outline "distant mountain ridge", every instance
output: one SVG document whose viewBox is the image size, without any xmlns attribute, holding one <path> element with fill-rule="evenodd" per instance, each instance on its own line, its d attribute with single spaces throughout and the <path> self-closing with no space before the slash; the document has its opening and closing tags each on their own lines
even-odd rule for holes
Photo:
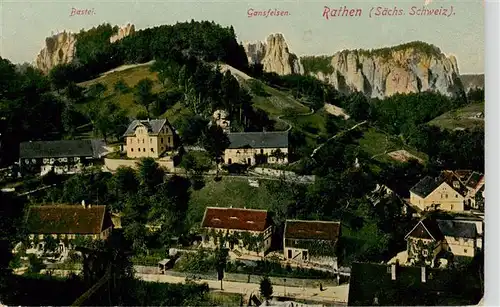
<svg viewBox="0 0 500 307">
<path fill-rule="evenodd" d="M 484 89 L 484 82 L 485 82 L 484 78 L 484 74 L 465 74 L 460 76 L 461 81 L 465 90 L 465 91 L 469 91 L 471 89 Z"/>
</svg>

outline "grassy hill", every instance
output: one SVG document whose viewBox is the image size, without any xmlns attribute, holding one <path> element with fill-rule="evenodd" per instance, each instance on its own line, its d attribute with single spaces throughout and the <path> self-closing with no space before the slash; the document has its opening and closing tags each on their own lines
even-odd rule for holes
<svg viewBox="0 0 500 307">
<path fill-rule="evenodd" d="M 434 119 L 429 122 L 430 125 L 434 125 L 440 127 L 444 129 L 456 130 L 468 128 L 480 127 L 484 127 L 484 119 L 478 118 L 474 118 L 475 115 L 479 113 L 484 113 L 484 102 L 480 103 L 474 103 L 459 109 L 450 111 L 443 114 Z"/>
<path fill-rule="evenodd" d="M 119 80 L 123 80 L 130 88 L 134 87 L 141 79 L 148 78 L 155 82 L 154 83 L 153 92 L 158 92 L 161 90 L 162 86 L 158 80 L 157 73 L 150 70 L 150 65 L 144 64 L 138 64 L 140 65 L 123 66 L 115 71 L 106 73 L 95 79 L 80 83 L 77 85 L 87 88 L 99 82 L 107 87 L 105 94 L 106 99 L 115 99 L 123 109 L 127 110 L 129 116 L 133 117 L 140 111 L 144 109 L 133 102 L 133 95 L 131 92 L 124 94 L 114 92 L 114 86 Z"/>
</svg>

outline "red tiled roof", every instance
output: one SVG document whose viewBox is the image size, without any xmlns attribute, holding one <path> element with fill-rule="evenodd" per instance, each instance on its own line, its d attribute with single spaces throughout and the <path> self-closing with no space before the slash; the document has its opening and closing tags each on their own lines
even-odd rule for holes
<svg viewBox="0 0 500 307">
<path fill-rule="evenodd" d="M 287 220 L 285 226 L 285 239 L 310 239 L 323 240 L 336 241 L 340 235 L 340 222 L 328 221 L 316 221 L 294 220 Z"/>
<path fill-rule="evenodd" d="M 30 234 L 99 234 L 105 229 L 113 226 L 106 211 L 106 207 L 102 205 L 98 205 L 85 208 L 80 205 L 47 205 L 43 206 L 30 206 L 26 220 L 26 225 Z"/>
<path fill-rule="evenodd" d="M 231 208 L 210 207 L 206 208 L 204 219 L 202 222 L 202 227 L 243 230 L 252 231 L 263 231 L 271 225 L 270 219 L 267 211 L 262 210 Z"/>
</svg>

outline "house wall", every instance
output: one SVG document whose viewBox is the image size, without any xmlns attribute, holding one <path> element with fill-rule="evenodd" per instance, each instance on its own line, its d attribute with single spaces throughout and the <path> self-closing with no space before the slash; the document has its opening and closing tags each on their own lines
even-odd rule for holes
<svg viewBox="0 0 500 307">
<path fill-rule="evenodd" d="M 23 158 L 19 160 L 21 172 L 23 173 L 32 172 L 40 173 L 40 175 L 44 175 L 53 170 L 57 174 L 66 174 L 77 173 L 83 170 L 84 166 L 91 166 L 98 160 L 91 156 L 82 156 L 80 157 L 64 157 L 54 158 L 52 157 L 27 159 Z"/>
<path fill-rule="evenodd" d="M 249 233 L 254 236 L 259 236 L 257 235 L 263 234 L 262 248 L 261 247 L 260 253 L 264 253 L 271 248 L 272 240 L 272 225 L 265 230 L 266 231 L 261 232 L 253 231 L 233 230 L 213 228 L 205 228 L 206 231 L 215 231 L 223 235 L 227 233 L 231 235 L 235 233 Z M 213 237 L 202 234 L 202 246 L 206 248 L 214 249 L 219 247 L 219 244 L 215 242 Z M 252 251 L 247 250 L 244 246 L 243 240 L 239 240 L 238 244 L 234 244 L 233 250 L 237 250 L 244 254 L 255 255 L 259 255 L 259 253 Z M 231 249 L 230 242 L 225 242 L 225 247 Z"/>
<path fill-rule="evenodd" d="M 465 198 L 456 191 L 450 186 L 444 182 L 442 184 L 427 196 L 428 197 L 423 198 L 417 195 L 412 192 L 410 194 L 410 200 L 411 204 L 416 206 L 423 210 L 432 210 L 436 204 L 437 205 L 436 209 L 447 211 L 457 212 L 464 211 L 464 204 Z"/>
<path fill-rule="evenodd" d="M 73 248 L 70 242 L 67 247 L 65 243 L 64 244 L 65 239 L 71 240 L 76 239 L 77 235 L 75 234 L 31 234 L 28 236 L 31 247 L 27 248 L 27 253 L 39 253 L 43 252 L 45 243 L 44 241 L 47 236 L 51 236 L 58 241 L 59 248 L 59 252 L 64 253 Z M 108 238 L 112 230 L 112 226 L 98 234 L 94 234 L 78 235 L 79 237 L 88 238 L 94 240 L 104 240 Z M 39 240 L 35 246 L 35 237 Z"/>
<path fill-rule="evenodd" d="M 422 250 L 418 249 L 417 245 L 418 241 L 422 241 L 423 244 L 427 246 L 435 241 L 431 239 L 426 239 L 410 237 L 407 240 L 408 243 L 407 246 L 408 262 L 412 263 L 423 256 L 426 258 L 426 247 Z M 444 248 L 442 242 L 438 242 L 437 246 L 435 248 L 432 253 L 432 261 L 426 261 L 426 264 L 431 265 L 433 261 L 436 257 L 439 252 Z"/>
<path fill-rule="evenodd" d="M 174 147 L 174 137 L 173 132 L 168 127 L 164 126 L 158 135 L 150 135 L 147 130 L 146 126 L 139 125 L 135 131 L 135 135 L 126 137 L 126 143 L 127 157 L 132 158 L 141 158 L 148 157 L 157 158 L 166 150 L 170 149 Z"/>
<path fill-rule="evenodd" d="M 445 236 L 445 241 L 444 246 L 445 250 L 450 251 L 453 255 L 457 256 L 474 257 L 476 253 L 476 240 L 474 239 L 463 238 L 455 237 Z"/>
<path fill-rule="evenodd" d="M 248 164 L 248 159 L 252 160 L 251 161 L 250 165 L 254 165 L 256 163 L 255 158 L 255 154 L 261 154 L 261 149 L 263 154 L 268 156 L 268 163 L 272 163 L 285 164 L 289 162 L 287 157 L 281 160 L 277 160 L 275 157 L 271 157 L 272 152 L 278 149 L 278 148 L 249 148 L 247 149 L 226 149 L 224 155 L 224 163 L 227 164 L 239 163 L 242 164 Z M 288 154 L 288 148 L 279 148 L 281 151 L 283 153 Z"/>
<path fill-rule="evenodd" d="M 308 249 L 301 248 L 289 246 L 285 245 L 285 238 L 284 241 L 284 259 L 295 262 L 300 263 L 316 264 L 321 265 L 334 267 L 333 268 L 338 270 L 337 259 L 333 253 L 331 256 L 315 256 L 311 255 Z M 306 255 L 303 253 L 306 252 Z"/>
</svg>

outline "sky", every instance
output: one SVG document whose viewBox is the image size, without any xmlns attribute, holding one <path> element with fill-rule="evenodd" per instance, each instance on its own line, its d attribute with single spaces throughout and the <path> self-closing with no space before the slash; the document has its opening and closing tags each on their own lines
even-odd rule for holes
<svg viewBox="0 0 500 307">
<path fill-rule="evenodd" d="M 114 1 L 88 1 L 0 0 L 0 56 L 14 63 L 33 62 L 40 50 L 44 47 L 45 37 L 64 30 L 76 32 L 83 28 L 90 28 L 105 22 L 114 25 L 123 25 L 131 22 L 136 26 L 136 30 L 159 25 L 194 20 L 212 20 L 224 26 L 233 25 L 239 42 L 263 40 L 271 33 L 282 33 L 287 41 L 290 51 L 298 55 L 330 55 L 345 49 L 372 49 L 390 46 L 417 40 L 433 44 L 439 47 L 444 54 L 456 56 L 461 74 L 484 72 L 484 8 L 481 0 L 434 0 L 425 8 L 430 9 L 446 8 L 449 15 L 453 6 L 453 13 L 449 16 L 410 16 L 411 12 L 424 7 L 424 0 L 363 0 L 327 1 L 307 0 L 228 1 L 220 0 L 188 0 L 134 1 L 130 0 Z M 361 9 L 361 16 L 333 17 L 322 17 L 326 6 L 332 11 L 344 6 L 350 9 Z M 257 11 L 279 10 L 288 12 L 287 16 L 249 17 L 248 13 L 251 9 Z M 403 10 L 404 16 L 375 16 L 378 6 L 381 13 L 383 8 Z M 73 9 L 78 10 L 88 9 L 91 14 L 70 16 Z"/>
</svg>

